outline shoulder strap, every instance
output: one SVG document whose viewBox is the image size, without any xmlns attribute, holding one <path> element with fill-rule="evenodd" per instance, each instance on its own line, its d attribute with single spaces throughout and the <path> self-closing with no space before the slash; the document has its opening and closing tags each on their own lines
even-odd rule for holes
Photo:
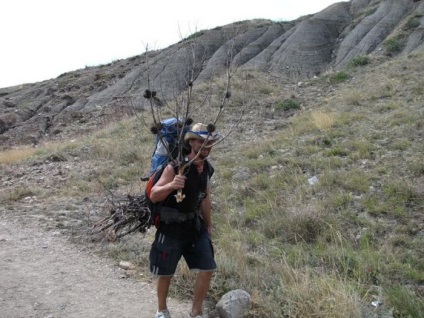
<svg viewBox="0 0 424 318">
<path fill-rule="evenodd" d="M 155 185 L 160 178 L 163 173 L 163 172 L 167 166 L 167 164 L 163 165 L 161 165 L 158 169 L 153 172 L 149 178 L 146 185 L 145 192 L 147 198 L 150 199 L 150 195 L 152 187 Z"/>
<path fill-rule="evenodd" d="M 214 168 L 212 166 L 209 162 L 210 161 L 205 160 L 205 170 L 202 179 L 202 189 L 200 189 L 204 192 L 206 192 L 209 182 L 209 181 L 212 176 L 214 172 Z"/>
</svg>

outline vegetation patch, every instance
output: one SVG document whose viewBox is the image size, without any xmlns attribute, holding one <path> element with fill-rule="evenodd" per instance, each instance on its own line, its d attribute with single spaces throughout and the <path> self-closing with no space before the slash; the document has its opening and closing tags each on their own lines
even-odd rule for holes
<svg viewBox="0 0 424 318">
<path fill-rule="evenodd" d="M 403 34 L 399 34 L 399 35 L 393 37 L 383 42 L 384 47 L 385 46 L 387 53 L 387 55 L 391 56 L 396 54 L 400 52 L 402 50 L 404 43 L 405 37 Z"/>
<path fill-rule="evenodd" d="M 1 201 L 5 203 L 9 203 L 19 201 L 25 198 L 30 197 L 36 195 L 40 193 L 40 191 L 24 185 L 20 185 L 9 191 L 1 198 Z"/>
<path fill-rule="evenodd" d="M 345 71 L 340 71 L 329 77 L 329 80 L 331 84 L 336 84 L 344 82 L 348 80 L 351 76 Z"/>
<path fill-rule="evenodd" d="M 300 109 L 300 103 L 297 99 L 293 98 L 289 98 L 282 101 L 280 101 L 276 103 L 275 108 L 278 111 L 286 111 L 294 109 Z"/>
<path fill-rule="evenodd" d="M 422 17 L 413 16 L 415 17 L 410 17 L 407 21 L 405 25 L 405 29 L 408 30 L 414 29 L 420 26 L 420 18 Z"/>
<path fill-rule="evenodd" d="M 367 56 L 358 56 L 354 58 L 353 58 L 351 62 L 349 63 L 353 66 L 364 66 L 370 64 L 370 58 Z"/>
<path fill-rule="evenodd" d="M 25 148 L 20 148 L 8 150 L 4 150 L 0 152 L 0 164 L 6 164 L 8 165 L 17 163 L 28 160 L 30 158 L 36 153 L 36 149 L 24 147 Z"/>
</svg>

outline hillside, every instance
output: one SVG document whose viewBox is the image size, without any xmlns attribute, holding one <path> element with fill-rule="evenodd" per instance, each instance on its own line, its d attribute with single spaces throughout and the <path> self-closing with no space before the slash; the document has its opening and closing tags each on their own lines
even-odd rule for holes
<svg viewBox="0 0 424 318">
<path fill-rule="evenodd" d="M 424 39 L 423 26 L 424 2 L 415 0 L 354 0 L 337 3 L 318 13 L 289 22 L 276 22 L 264 20 L 243 21 L 209 30 L 200 31 L 163 50 L 149 52 L 123 60 L 114 61 L 107 65 L 86 68 L 63 74 L 57 78 L 41 82 L 0 89 L 0 139 L 2 149 L 19 144 L 36 144 L 44 140 L 68 139 L 70 135 L 96 130 L 103 122 L 146 107 L 146 101 L 142 96 L 146 87 L 158 91 L 160 98 L 167 99 L 180 93 L 188 82 L 188 64 L 194 71 L 197 84 L 204 83 L 225 72 L 225 66 L 229 63 L 236 69 L 263 71 L 278 77 L 283 76 L 292 81 L 300 81 L 344 68 L 354 58 L 368 54 L 381 57 L 403 55 L 422 50 Z"/>
<path fill-rule="evenodd" d="M 363 1 L 335 4 L 314 17 L 319 17 L 328 12 L 353 12 L 352 24 L 339 30 L 345 40 L 353 36 L 348 30 L 365 30 L 360 21 L 375 21 L 377 12 L 399 14 L 399 20 L 386 36 L 372 28 L 381 38 L 376 46 L 366 49 L 367 37 L 357 47 L 365 50 L 344 60 L 340 41 L 332 62 L 335 69 L 313 76 L 291 77 L 281 70 L 240 67 L 234 70 L 231 97 L 217 128 L 229 136 L 212 151 L 211 160 L 217 170 L 213 180 L 214 241 L 219 270 L 215 276 L 208 301 L 213 304 L 228 290 L 243 288 L 253 296 L 249 317 L 421 317 L 424 310 L 424 81 L 424 53 L 421 45 L 407 46 L 422 29 L 422 1 Z M 143 192 L 144 184 L 139 179 L 148 169 L 154 140 L 144 122 L 148 113 L 141 109 L 146 102 L 139 98 L 146 86 L 132 84 L 135 99 L 129 101 L 130 92 L 119 91 L 120 80 L 104 76 L 128 68 L 123 76 L 141 74 L 142 56 L 105 66 L 75 71 L 50 81 L 0 90 L 5 106 L 9 101 L 7 116 L 24 107 L 16 101 L 31 96 L 45 107 L 51 101 L 46 113 L 59 115 L 49 118 L 49 134 L 41 133 L 44 126 L 36 121 L 44 117 L 35 112 L 29 120 L 3 130 L 4 149 L 0 154 L 0 215 L 5 222 L 14 221 L 67 237 L 74 244 L 116 261 L 132 261 L 139 272 L 146 274 L 151 233 L 137 233 L 113 243 L 88 233 L 94 222 L 106 215 L 105 202 L 112 197 Z M 195 120 L 209 122 L 218 108 L 227 80 L 222 73 L 205 80 L 201 71 L 194 86 Z M 171 296 L 185 299 L 189 296 L 192 278 L 183 265 L 179 270 Z M 66 82 L 69 91 L 52 93 L 58 100 L 46 97 L 44 89 Z M 292 23 L 291 35 L 312 22 L 312 17 L 305 17 Z M 91 95 L 87 88 L 102 81 L 106 87 Z M 222 28 L 232 28 L 236 25 L 251 26 L 264 21 L 246 21 Z M 147 61 L 154 61 L 164 52 L 149 52 Z M 84 102 L 72 89 L 86 93 Z M 188 38 L 168 49 L 186 45 Z M 32 145 L 14 147 L 25 140 Z M 401 41 L 393 36 L 404 33 Z M 97 98 L 98 105 L 90 104 Z"/>
</svg>

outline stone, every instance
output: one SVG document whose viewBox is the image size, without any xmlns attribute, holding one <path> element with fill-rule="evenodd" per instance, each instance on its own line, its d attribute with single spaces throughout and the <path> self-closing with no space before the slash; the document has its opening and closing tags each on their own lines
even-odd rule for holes
<svg viewBox="0 0 424 318">
<path fill-rule="evenodd" d="M 121 261 L 118 266 L 122 269 L 127 270 L 131 270 L 135 269 L 135 267 L 131 262 L 125 261 Z"/>
<path fill-rule="evenodd" d="M 239 318 L 246 314 L 249 308 L 250 302 L 250 298 L 251 298 L 250 294 L 243 290 L 237 289 L 238 290 L 233 290 L 223 295 L 219 302 L 216 304 L 216 309 L 220 316 L 220 318 Z"/>
</svg>

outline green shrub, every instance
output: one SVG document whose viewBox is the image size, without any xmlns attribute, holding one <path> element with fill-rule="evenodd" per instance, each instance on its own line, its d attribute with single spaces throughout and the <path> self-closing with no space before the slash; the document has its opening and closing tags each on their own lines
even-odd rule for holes
<svg viewBox="0 0 424 318">
<path fill-rule="evenodd" d="M 279 111 L 287 111 L 293 109 L 300 109 L 300 102 L 294 98 L 289 98 L 291 99 L 286 99 L 282 101 L 280 101 L 275 105 L 275 109 Z"/>
<path fill-rule="evenodd" d="M 370 63 L 370 60 L 368 56 L 357 56 L 351 61 L 351 65 L 356 66 L 364 66 Z"/>
<path fill-rule="evenodd" d="M 393 54 L 398 53 L 401 49 L 401 45 L 399 39 L 394 37 L 383 42 L 383 44 L 389 54 Z"/>
<path fill-rule="evenodd" d="M 420 26 L 420 20 L 416 17 L 412 17 L 406 22 L 405 27 L 405 29 L 408 30 L 414 29 Z"/>
<path fill-rule="evenodd" d="M 330 79 L 329 79 L 331 84 L 335 84 L 339 83 L 344 82 L 350 78 L 350 76 L 347 72 L 343 71 L 340 71 L 330 77 Z"/>
</svg>

